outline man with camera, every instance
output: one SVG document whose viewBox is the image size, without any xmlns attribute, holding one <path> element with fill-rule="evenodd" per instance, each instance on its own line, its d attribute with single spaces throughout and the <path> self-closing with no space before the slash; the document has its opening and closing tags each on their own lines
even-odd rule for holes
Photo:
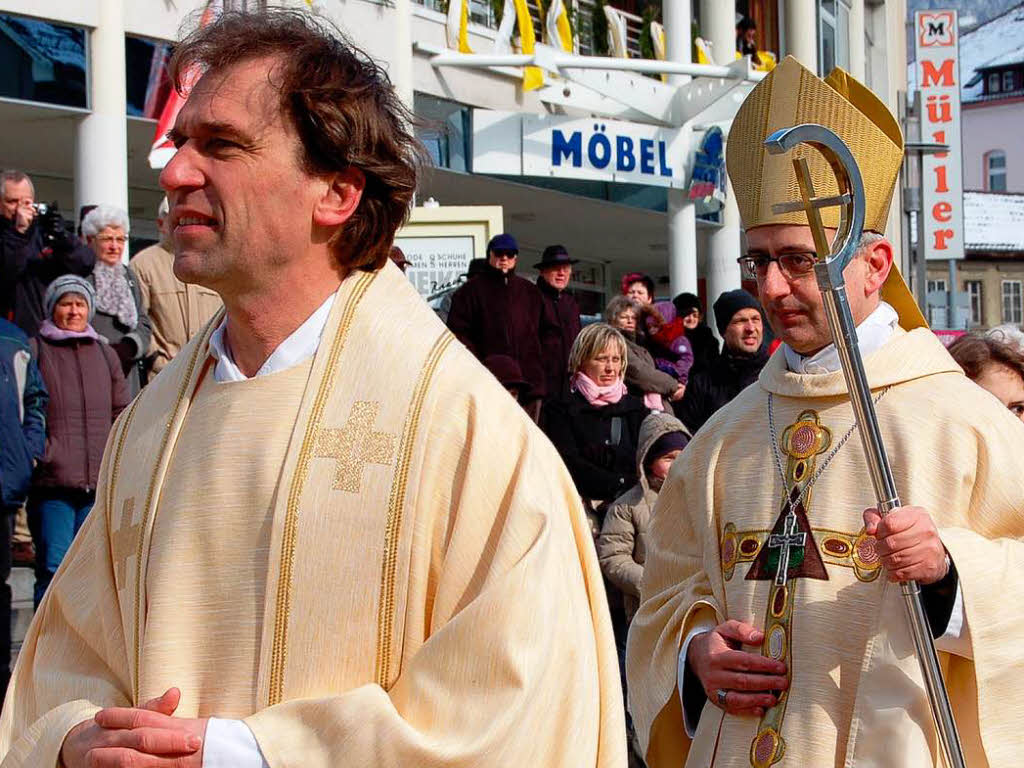
<svg viewBox="0 0 1024 768">
<path fill-rule="evenodd" d="M 30 337 L 36 334 L 43 319 L 43 296 L 49 283 L 58 276 L 69 273 L 87 277 L 91 272 L 96 261 L 92 250 L 74 239 L 55 205 L 36 204 L 34 186 L 27 174 L 16 170 L 0 171 L 0 272 L 3 288 L 0 294 L 0 315 L 10 318 Z"/>
</svg>

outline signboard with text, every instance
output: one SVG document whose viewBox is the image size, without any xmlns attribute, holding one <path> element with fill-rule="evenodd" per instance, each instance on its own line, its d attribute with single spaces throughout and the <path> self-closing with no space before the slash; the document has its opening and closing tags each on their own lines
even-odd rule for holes
<svg viewBox="0 0 1024 768">
<path fill-rule="evenodd" d="M 923 161 L 922 196 L 922 213 L 924 220 L 924 253 L 926 259 L 941 260 L 960 259 L 964 257 L 961 115 L 958 24 L 957 10 L 928 10 L 915 12 L 915 40 L 917 81 L 921 96 L 921 141 L 949 144 L 950 152 L 924 156 Z"/>
<path fill-rule="evenodd" d="M 687 139 L 679 129 L 600 118 L 576 118 L 553 115 L 537 115 L 476 109 L 473 113 L 473 172 L 506 175 L 552 177 L 682 188 L 688 183 L 686 162 L 689 148 Z"/>
</svg>

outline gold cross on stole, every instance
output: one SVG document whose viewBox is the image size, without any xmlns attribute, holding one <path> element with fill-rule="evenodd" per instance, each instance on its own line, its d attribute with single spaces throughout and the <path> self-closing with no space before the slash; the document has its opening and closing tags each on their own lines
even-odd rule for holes
<svg viewBox="0 0 1024 768">
<path fill-rule="evenodd" d="M 390 465 L 394 458 L 396 435 L 372 430 L 381 405 L 377 402 L 359 401 L 353 404 L 348 420 L 342 429 L 322 429 L 318 432 L 315 449 L 317 458 L 331 458 L 336 460 L 336 465 L 333 489 L 357 494 L 360 490 L 363 470 L 367 464 Z"/>
<path fill-rule="evenodd" d="M 819 457 L 832 445 L 832 432 L 820 423 L 818 413 L 805 409 L 782 434 L 779 446 L 786 457 L 786 483 L 782 510 L 772 529 L 739 531 L 731 521 L 724 526 L 720 552 L 724 579 L 730 582 L 739 563 L 752 563 L 745 580 L 771 580 L 764 622 L 763 655 L 787 663 L 787 676 L 792 683 L 793 659 L 791 654 L 795 596 L 799 578 L 829 579 L 825 565 L 838 565 L 852 568 L 860 582 L 873 581 L 879 574 L 880 561 L 874 549 L 874 541 L 863 529 L 857 534 L 812 528 L 808 516 L 811 503 L 811 488 L 799 500 L 799 495 L 814 478 Z M 782 760 L 786 749 L 782 729 L 789 694 L 788 690 L 777 693 L 777 705 L 765 711 L 750 747 L 749 760 L 752 768 L 766 768 Z"/>
<path fill-rule="evenodd" d="M 136 554 L 138 546 L 138 537 L 141 527 L 141 523 L 131 523 L 134 516 L 135 500 L 133 496 L 124 501 L 119 526 L 111 535 L 115 570 L 115 580 L 118 590 L 125 585 L 128 558 Z"/>
</svg>

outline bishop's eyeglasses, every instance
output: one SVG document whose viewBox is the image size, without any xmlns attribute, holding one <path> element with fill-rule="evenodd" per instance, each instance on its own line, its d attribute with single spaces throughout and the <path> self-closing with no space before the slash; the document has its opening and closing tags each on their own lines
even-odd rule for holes
<svg viewBox="0 0 1024 768">
<path fill-rule="evenodd" d="M 806 252 L 792 252 L 774 256 L 763 253 L 749 254 L 738 258 L 737 261 L 740 266 L 744 279 L 762 280 L 766 277 L 769 266 L 772 262 L 776 263 L 784 277 L 793 281 L 801 279 L 813 273 L 817 259 L 815 254 Z"/>
</svg>

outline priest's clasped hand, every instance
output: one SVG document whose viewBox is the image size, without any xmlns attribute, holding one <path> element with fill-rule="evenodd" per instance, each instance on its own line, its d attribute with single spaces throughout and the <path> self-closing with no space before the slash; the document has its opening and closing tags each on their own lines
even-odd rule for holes
<svg viewBox="0 0 1024 768">
<path fill-rule="evenodd" d="M 899 507 L 882 517 L 876 508 L 865 509 L 863 516 L 867 533 L 876 539 L 876 550 L 889 575 L 890 580 L 899 582 L 914 580 L 925 586 L 939 581 L 947 574 L 949 567 L 946 551 L 932 517 L 924 508 L 911 506 Z"/>
<path fill-rule="evenodd" d="M 687 663 L 700 680 L 705 693 L 711 701 L 722 706 L 729 714 L 762 716 L 763 712 L 777 703 L 776 693 L 789 688 L 785 663 L 754 653 L 739 650 L 742 645 L 761 645 L 765 634 L 752 626 L 736 620 L 729 620 L 694 638 L 687 649 Z M 718 691 L 724 692 L 720 698 Z"/>
<path fill-rule="evenodd" d="M 179 718 L 172 716 L 180 700 L 180 690 L 171 687 L 163 696 L 148 702 L 141 708 L 110 708 L 99 711 L 94 718 L 77 724 L 65 738 L 60 757 L 63 768 L 195 768 L 201 768 L 203 757 L 203 742 L 207 719 Z"/>
</svg>

